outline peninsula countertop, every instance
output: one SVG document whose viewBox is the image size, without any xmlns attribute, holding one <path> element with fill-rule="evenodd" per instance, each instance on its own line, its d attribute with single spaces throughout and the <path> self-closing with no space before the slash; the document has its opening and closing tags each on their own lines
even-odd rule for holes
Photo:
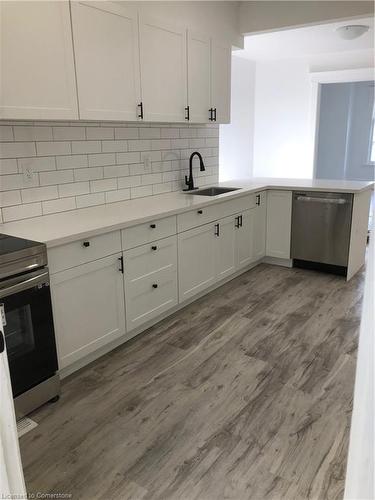
<svg viewBox="0 0 375 500">
<path fill-rule="evenodd" d="M 269 189 L 317 191 L 351 193 L 355 194 L 373 188 L 372 182 L 295 179 L 252 178 L 248 179 L 222 182 L 216 186 L 230 186 L 240 189 L 217 196 L 210 197 L 188 194 L 181 191 L 130 200 L 54 214 L 0 224 L 0 233 L 29 239 L 45 243 L 49 248 L 80 239 L 132 226 L 160 218 L 185 212 L 192 209 L 201 208 L 222 201 L 242 196 L 251 193 Z"/>
</svg>

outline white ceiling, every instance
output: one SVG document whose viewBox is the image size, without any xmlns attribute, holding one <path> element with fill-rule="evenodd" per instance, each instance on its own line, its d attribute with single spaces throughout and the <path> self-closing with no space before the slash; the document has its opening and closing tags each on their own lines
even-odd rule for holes
<svg viewBox="0 0 375 500">
<path fill-rule="evenodd" d="M 310 56 L 337 53 L 341 53 L 349 51 L 366 50 L 374 49 L 374 18 L 366 18 L 343 22 L 339 22 L 314 26 L 293 29 L 270 33 L 246 36 L 245 41 L 244 50 L 235 51 L 236 55 L 252 60 L 272 60 L 298 58 L 305 58 Z M 349 24 L 362 24 L 370 26 L 369 31 L 357 39 L 351 40 L 342 40 L 335 31 L 337 27 Z"/>
</svg>

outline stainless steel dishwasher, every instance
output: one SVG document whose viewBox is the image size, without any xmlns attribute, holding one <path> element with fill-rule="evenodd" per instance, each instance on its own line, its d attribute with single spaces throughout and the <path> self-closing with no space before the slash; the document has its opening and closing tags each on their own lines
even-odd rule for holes
<svg viewBox="0 0 375 500">
<path fill-rule="evenodd" d="M 316 192 L 293 192 L 292 218 L 291 254 L 294 266 L 320 269 L 346 275 L 348 260 L 351 225 L 353 195 L 344 193 Z"/>
</svg>

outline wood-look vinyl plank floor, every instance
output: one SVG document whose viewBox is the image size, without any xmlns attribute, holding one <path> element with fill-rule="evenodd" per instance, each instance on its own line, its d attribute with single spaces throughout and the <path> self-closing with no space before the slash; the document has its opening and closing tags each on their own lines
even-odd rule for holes
<svg viewBox="0 0 375 500">
<path fill-rule="evenodd" d="M 357 345 L 363 288 L 363 273 L 359 273 L 347 284 L 343 278 L 311 271 L 260 265 L 200 299 L 63 381 L 60 402 L 42 407 L 31 415 L 40 425 L 20 439 L 27 488 L 29 492 L 70 493 L 73 499 L 140 500 L 221 500 L 340 499 L 343 495 L 353 395 Z"/>
</svg>

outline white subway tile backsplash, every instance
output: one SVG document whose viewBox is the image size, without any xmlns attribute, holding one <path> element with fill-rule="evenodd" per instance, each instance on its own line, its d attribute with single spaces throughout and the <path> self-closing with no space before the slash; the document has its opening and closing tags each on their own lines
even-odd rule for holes
<svg viewBox="0 0 375 500">
<path fill-rule="evenodd" d="M 12 174 L 13 173 L 18 173 L 17 159 L 3 159 L 1 160 L 0 161 L 0 175 Z M 0 179 L 0 191 L 1 189 L 1 177 Z"/>
<path fill-rule="evenodd" d="M 49 141 L 53 140 L 52 132 L 52 128 L 47 126 L 13 126 L 14 133 L 14 137 L 15 141 Z"/>
<path fill-rule="evenodd" d="M 56 157 L 56 165 L 58 170 L 70 169 L 83 168 L 88 166 L 88 160 L 87 155 L 74 155 L 70 156 L 60 156 Z"/>
<path fill-rule="evenodd" d="M 77 208 L 82 208 L 92 206 L 100 205 L 105 203 L 105 193 L 95 193 L 93 194 L 84 195 L 80 196 L 77 196 L 76 199 Z"/>
<path fill-rule="evenodd" d="M 41 187 L 25 189 L 21 190 L 22 203 L 29 203 L 46 200 L 54 199 L 58 198 L 58 190 L 56 185 L 51 186 Z"/>
<path fill-rule="evenodd" d="M 59 142 L 36 142 L 37 156 L 62 155 L 71 154 L 71 144 L 68 142 Z M 26 156 L 32 156 L 30 155 L 23 155 Z"/>
<path fill-rule="evenodd" d="M 198 161 L 194 161 L 194 171 L 200 187 L 218 181 L 218 164 L 219 126 L 213 125 L 139 123 L 63 121 L 38 122 L 4 121 L 0 123 L 0 191 L 0 211 L 5 222 L 30 217 L 108 203 L 181 190 L 184 175 L 188 173 L 188 158 L 193 151 L 198 150 L 204 158 L 207 171 L 199 172 Z M 31 180 L 25 175 L 26 169 L 32 171 Z"/>
<path fill-rule="evenodd" d="M 35 142 L 4 142 L 0 144 L 0 158 L 16 158 L 32 156 L 36 155 Z"/>
<path fill-rule="evenodd" d="M 66 183 L 73 182 L 74 179 L 72 170 L 59 170 L 61 171 L 42 172 L 39 174 L 40 184 L 41 186 L 48 185 L 53 185 L 62 184 Z"/>
<path fill-rule="evenodd" d="M 75 182 L 66 184 L 62 184 L 58 186 L 59 198 L 74 196 L 85 194 L 88 194 L 90 191 L 90 186 L 88 181 L 84 181 L 86 182 Z"/>
<path fill-rule="evenodd" d="M 47 201 L 42 202 L 42 210 L 44 215 L 66 211 L 72 210 L 76 209 L 76 197 L 71 197 L 69 198 L 63 198 Z"/>
<path fill-rule="evenodd" d="M 53 136 L 54 140 L 59 141 L 67 141 L 86 140 L 86 131 L 84 127 L 78 127 L 80 126 L 74 127 L 69 126 L 67 127 L 53 127 Z"/>
<path fill-rule="evenodd" d="M 26 204 L 21 205 L 13 206 L 5 208 L 2 208 L 2 212 L 4 223 L 22 219 L 25 219 L 42 215 L 42 210 L 41 203 L 40 202 L 36 203 Z"/>
<path fill-rule="evenodd" d="M 97 153 L 101 152 L 101 142 L 99 141 L 73 141 L 71 144 L 72 150 L 72 154 Z"/>
</svg>

